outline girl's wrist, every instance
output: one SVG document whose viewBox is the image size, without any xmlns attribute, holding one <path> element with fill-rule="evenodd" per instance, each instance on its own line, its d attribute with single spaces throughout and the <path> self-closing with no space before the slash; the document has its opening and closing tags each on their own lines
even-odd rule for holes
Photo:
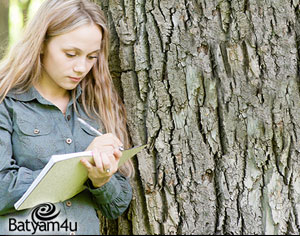
<svg viewBox="0 0 300 236">
<path fill-rule="evenodd" d="M 101 187 L 110 181 L 111 176 L 103 178 L 102 177 L 100 181 L 100 179 L 98 180 L 91 180 L 92 184 L 94 188 L 99 188 Z"/>
</svg>

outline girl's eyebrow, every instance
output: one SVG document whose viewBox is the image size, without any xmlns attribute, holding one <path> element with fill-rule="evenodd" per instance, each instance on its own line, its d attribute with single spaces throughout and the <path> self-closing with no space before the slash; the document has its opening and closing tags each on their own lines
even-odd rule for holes
<svg viewBox="0 0 300 236">
<path fill-rule="evenodd" d="M 82 51 L 80 48 L 74 47 L 68 47 L 70 48 L 66 48 L 66 50 L 75 50 L 79 52 L 83 52 Z M 87 54 L 90 54 L 95 53 L 100 51 L 100 49 L 97 49 L 93 51 L 89 53 Z"/>
</svg>

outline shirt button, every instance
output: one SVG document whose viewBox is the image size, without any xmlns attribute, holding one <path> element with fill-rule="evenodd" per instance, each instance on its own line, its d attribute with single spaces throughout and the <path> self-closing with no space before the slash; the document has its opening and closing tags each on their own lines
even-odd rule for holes
<svg viewBox="0 0 300 236">
<path fill-rule="evenodd" d="M 67 120 L 70 121 L 71 117 L 71 115 L 67 115 Z"/>
<path fill-rule="evenodd" d="M 71 138 L 67 138 L 66 141 L 67 144 L 71 144 L 72 143 L 72 139 Z"/>
<path fill-rule="evenodd" d="M 40 132 L 40 130 L 38 129 L 34 129 L 33 133 L 34 131 L 34 134 L 39 134 Z"/>
<path fill-rule="evenodd" d="M 71 207 L 72 204 L 71 201 L 67 201 L 66 204 L 66 206 Z"/>
</svg>

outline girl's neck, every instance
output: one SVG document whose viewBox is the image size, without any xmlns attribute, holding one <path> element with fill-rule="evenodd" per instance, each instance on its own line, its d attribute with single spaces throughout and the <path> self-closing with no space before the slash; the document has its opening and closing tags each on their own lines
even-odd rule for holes
<svg viewBox="0 0 300 236">
<path fill-rule="evenodd" d="M 52 87 L 44 83 L 43 84 L 43 80 L 40 80 L 39 82 L 34 85 L 34 86 L 41 96 L 47 100 L 52 103 L 59 108 L 64 115 L 65 115 L 70 98 L 70 93 L 69 91 L 62 88 L 50 89 L 54 87 Z"/>
</svg>

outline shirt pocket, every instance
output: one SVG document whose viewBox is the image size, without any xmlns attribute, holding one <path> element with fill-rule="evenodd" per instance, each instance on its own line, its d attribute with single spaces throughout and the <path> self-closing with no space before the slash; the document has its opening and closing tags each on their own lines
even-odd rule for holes
<svg viewBox="0 0 300 236">
<path fill-rule="evenodd" d="M 96 137 L 98 136 L 95 131 L 92 130 L 85 125 L 84 126 L 81 122 L 80 125 L 81 128 L 86 134 Z M 98 125 L 93 124 L 95 123 L 91 124 L 87 122 L 90 126 L 97 130 L 101 133 L 99 130 L 99 129 Z"/>
<path fill-rule="evenodd" d="M 35 137 L 42 136 L 50 134 L 51 131 L 53 127 L 49 126 L 50 125 L 43 123 L 38 122 L 40 121 L 31 122 L 22 120 L 20 121 L 17 120 L 17 125 L 20 131 L 23 135 L 28 136 Z"/>
<path fill-rule="evenodd" d="M 18 163 L 32 169 L 36 169 L 41 168 L 47 163 L 51 156 L 51 155 L 55 154 L 58 147 L 55 137 L 57 136 L 54 132 L 52 122 L 44 117 L 28 117 L 26 121 L 23 117 L 15 120 L 14 134 L 12 138 L 13 142 L 14 155 Z M 30 160 L 34 160 L 34 162 L 30 162 Z"/>
<path fill-rule="evenodd" d="M 83 123 L 78 122 L 79 126 L 79 133 L 78 137 L 82 137 L 78 140 L 77 147 L 78 145 L 78 151 L 84 151 L 89 145 L 93 140 L 94 138 L 98 136 L 95 132 L 90 129 L 85 125 L 81 124 Z M 99 126 L 96 122 L 92 122 L 84 120 L 89 124 L 89 125 L 97 130 L 99 130 Z M 101 130 L 100 132 L 102 133 Z"/>
</svg>

